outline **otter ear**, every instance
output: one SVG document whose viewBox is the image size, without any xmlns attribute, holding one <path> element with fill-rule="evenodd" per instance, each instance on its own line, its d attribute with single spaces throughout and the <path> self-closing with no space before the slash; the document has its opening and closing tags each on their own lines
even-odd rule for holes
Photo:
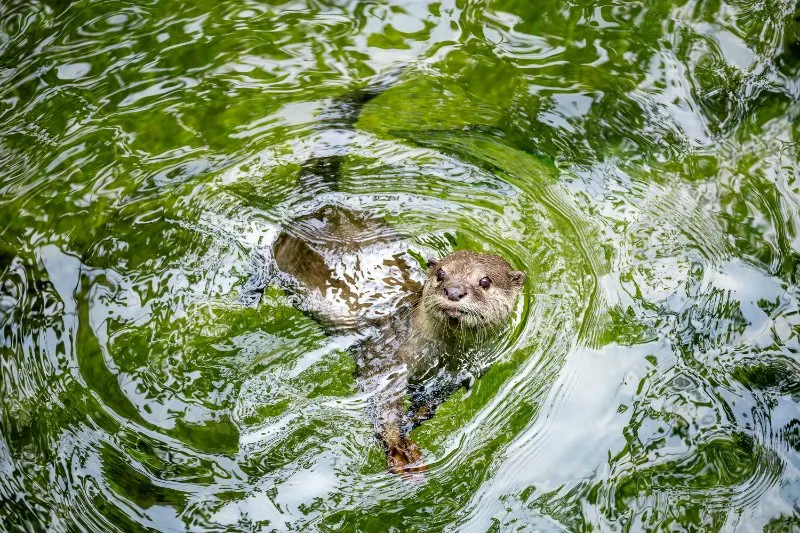
<svg viewBox="0 0 800 533">
<path fill-rule="evenodd" d="M 427 259 L 427 266 L 430 270 L 434 268 L 438 265 L 440 261 L 437 259 L 432 257 Z"/>
<path fill-rule="evenodd" d="M 519 287 L 523 285 L 526 278 L 525 272 L 521 271 L 511 271 L 509 274 L 509 278 L 513 284 Z"/>
</svg>

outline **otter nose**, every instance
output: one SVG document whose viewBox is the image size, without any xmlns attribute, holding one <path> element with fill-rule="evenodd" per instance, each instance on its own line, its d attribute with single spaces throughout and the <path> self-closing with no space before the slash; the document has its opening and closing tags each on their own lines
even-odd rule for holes
<svg viewBox="0 0 800 533">
<path fill-rule="evenodd" d="M 457 287 L 447 287 L 444 291 L 448 299 L 452 301 L 458 301 L 463 298 L 466 294 L 464 291 Z"/>
</svg>

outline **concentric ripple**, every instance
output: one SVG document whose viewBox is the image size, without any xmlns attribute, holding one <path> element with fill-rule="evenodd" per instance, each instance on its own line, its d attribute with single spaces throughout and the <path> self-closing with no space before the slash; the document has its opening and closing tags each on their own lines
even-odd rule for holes
<svg viewBox="0 0 800 533">
<path fill-rule="evenodd" d="M 0 523 L 9 531 L 389 530 L 797 530 L 800 483 L 800 181 L 797 143 L 800 104 L 800 13 L 792 2 L 525 3 L 497 0 L 482 2 L 335 2 L 9 1 L 0 4 Z M 463 249 L 500 253 L 529 277 L 510 326 L 478 364 L 486 371 L 470 390 L 460 389 L 414 432 L 429 469 L 411 479 L 390 475 L 367 413 L 371 393 L 357 386 L 350 336 L 329 336 L 273 284 L 257 299 L 244 297 L 268 267 L 269 250 L 284 224 L 332 204 L 381 219 L 352 275 L 386 267 L 384 257 L 404 257 L 420 280 L 425 257 Z M 383 93 L 365 105 L 353 127 L 330 120 L 331 108 L 380 78 L 393 80 Z M 338 186 L 300 178 L 309 160 L 338 157 Z"/>
</svg>

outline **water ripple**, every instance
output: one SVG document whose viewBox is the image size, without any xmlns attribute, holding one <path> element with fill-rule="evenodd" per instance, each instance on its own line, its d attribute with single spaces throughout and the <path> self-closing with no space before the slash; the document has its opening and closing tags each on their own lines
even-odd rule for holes
<svg viewBox="0 0 800 533">
<path fill-rule="evenodd" d="M 797 409 L 800 344 L 800 191 L 797 177 L 797 7 L 790 1 L 632 4 L 473 2 L 229 2 L 215 3 L 10 1 L 0 5 L 0 434 L 0 519 L 12 529 L 95 530 L 385 529 L 387 523 L 410 530 L 763 529 L 796 527 L 800 451 Z M 380 215 L 396 234 L 411 236 L 395 245 L 413 261 L 463 248 L 501 253 L 529 274 L 513 323 L 487 359 L 488 370 L 470 389 L 457 392 L 415 433 L 429 470 L 410 478 L 389 475 L 365 411 L 372 398 L 358 387 L 348 337 L 329 337 L 276 287 L 268 286 L 258 306 L 242 306 L 239 297 L 283 224 L 329 204 Z M 388 72 L 401 72 L 388 90 L 367 104 L 354 127 L 342 127 L 331 115 L 332 101 Z M 299 172 L 310 158 L 341 156 L 339 189 L 301 183 Z"/>
</svg>

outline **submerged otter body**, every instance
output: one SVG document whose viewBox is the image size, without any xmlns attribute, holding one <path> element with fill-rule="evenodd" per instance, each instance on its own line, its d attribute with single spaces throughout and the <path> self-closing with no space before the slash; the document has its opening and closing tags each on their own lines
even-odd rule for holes
<svg viewBox="0 0 800 533">
<path fill-rule="evenodd" d="M 506 260 L 497 255 L 460 251 L 430 262 L 425 270 L 409 252 L 409 238 L 393 229 L 379 216 L 331 203 L 287 222 L 272 246 L 275 280 L 291 294 L 296 306 L 323 324 L 330 332 L 353 335 L 358 339 L 353 346 L 360 388 L 370 395 L 377 436 L 386 450 L 389 470 L 400 471 L 425 467 L 411 465 L 420 461 L 421 452 L 408 436 L 413 427 L 432 416 L 437 407 L 467 379 L 463 355 L 489 338 L 498 328 L 507 323 L 525 278 L 524 272 L 514 271 Z M 364 104 L 387 88 L 386 81 L 346 96 L 326 110 L 327 125 L 338 130 L 355 123 Z M 311 160 L 301 167 L 300 183 L 306 187 L 337 189 L 342 155 Z M 405 407 L 407 397 L 412 407 Z"/>
</svg>

